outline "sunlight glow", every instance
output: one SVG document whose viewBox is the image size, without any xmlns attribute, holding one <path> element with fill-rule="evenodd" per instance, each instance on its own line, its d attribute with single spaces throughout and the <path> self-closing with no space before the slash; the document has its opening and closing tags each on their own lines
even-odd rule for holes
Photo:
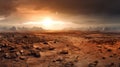
<svg viewBox="0 0 120 67">
<path fill-rule="evenodd" d="M 47 17 L 43 19 L 42 24 L 45 28 L 49 28 L 53 26 L 54 24 L 54 22 L 51 18 Z"/>
<path fill-rule="evenodd" d="M 44 29 L 51 30 L 60 30 L 64 28 L 64 26 L 65 22 L 55 20 L 51 19 L 53 18 L 47 17 L 43 19 L 42 23 L 41 23 Z"/>
<path fill-rule="evenodd" d="M 60 30 L 64 29 L 65 25 L 65 22 L 56 20 L 54 20 L 50 17 L 44 17 L 40 22 L 40 20 L 36 22 L 28 22 L 23 24 L 25 25 L 34 26 L 38 26 L 44 28 L 42 29 L 51 30 Z"/>
</svg>

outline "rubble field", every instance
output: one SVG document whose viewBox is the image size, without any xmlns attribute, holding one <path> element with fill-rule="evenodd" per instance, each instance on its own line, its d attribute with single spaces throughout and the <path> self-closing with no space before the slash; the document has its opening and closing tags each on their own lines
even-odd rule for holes
<svg viewBox="0 0 120 67">
<path fill-rule="evenodd" d="M 120 67 L 120 33 L 115 33 L 107 32 L 109 33 L 101 32 L 90 32 L 72 31 L 68 31 L 66 32 L 26 32 L 1 32 L 0 35 L 0 67 Z"/>
</svg>

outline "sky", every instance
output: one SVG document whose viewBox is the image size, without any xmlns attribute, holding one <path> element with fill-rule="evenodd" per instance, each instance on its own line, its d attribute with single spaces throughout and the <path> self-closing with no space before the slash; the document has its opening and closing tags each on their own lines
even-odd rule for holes
<svg viewBox="0 0 120 67">
<path fill-rule="evenodd" d="M 120 4 L 120 0 L 0 0 L 0 25 L 5 26 L 9 26 L 13 25 L 18 26 L 22 26 L 25 24 L 23 23 L 32 22 L 41 22 L 44 17 L 50 17 L 56 21 L 64 21 L 66 24 L 66 26 L 71 24 L 71 27 L 75 27 L 88 26 L 92 25 L 90 26 L 105 25 L 103 26 L 109 25 L 113 26 L 120 25 Z"/>
</svg>

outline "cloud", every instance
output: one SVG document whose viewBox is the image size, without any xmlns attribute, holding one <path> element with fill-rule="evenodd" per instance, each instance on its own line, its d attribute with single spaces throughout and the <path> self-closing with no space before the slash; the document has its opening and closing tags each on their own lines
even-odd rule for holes
<svg viewBox="0 0 120 67">
<path fill-rule="evenodd" d="M 16 11 L 16 7 L 15 0 L 0 0 L 0 15 L 2 15 L 6 16 L 11 14 Z"/>
<path fill-rule="evenodd" d="M 18 1 L 19 5 L 24 6 L 31 6 L 31 8 L 33 8 L 37 10 L 44 9 L 53 10 L 51 11 L 56 11 L 64 13 L 79 14 L 102 14 L 111 15 L 115 15 L 120 14 L 120 3 L 119 5 L 120 0 L 108 0 L 110 1 L 106 0 L 20 0 Z"/>
<path fill-rule="evenodd" d="M 35 10 L 39 10 L 43 9 L 60 12 L 62 13 L 77 14 L 93 14 L 97 15 L 95 14 L 111 15 L 119 15 L 120 13 L 120 3 L 119 5 L 120 0 L 108 0 L 110 1 L 106 0 L 0 0 L 0 15 L 9 15 L 17 11 L 16 7 L 17 8 L 20 7 L 33 8 Z"/>
<path fill-rule="evenodd" d="M 35 18 L 39 19 L 40 15 L 41 16 L 43 17 L 43 13 L 44 14 L 48 15 L 53 12 L 54 13 L 59 12 L 57 13 L 62 14 L 60 18 L 62 18 L 66 20 L 67 19 L 74 22 L 74 23 L 79 24 L 89 23 L 90 24 L 95 23 L 93 24 L 101 23 L 112 24 L 113 22 L 115 23 L 119 23 L 120 20 L 117 19 L 120 19 L 113 16 L 119 16 L 120 14 L 120 0 L 108 0 L 110 1 L 106 0 L 0 0 L 0 16 L 4 17 L 6 19 L 1 18 L 0 21 L 1 19 L 0 23 L 6 23 L 4 22 L 9 23 L 7 22 L 12 23 L 22 23 L 28 21 L 34 21 Z M 87 16 L 87 18 L 82 16 L 85 15 Z M 101 17 L 96 17 L 99 16 Z M 113 17 L 110 17 L 111 16 Z"/>
</svg>

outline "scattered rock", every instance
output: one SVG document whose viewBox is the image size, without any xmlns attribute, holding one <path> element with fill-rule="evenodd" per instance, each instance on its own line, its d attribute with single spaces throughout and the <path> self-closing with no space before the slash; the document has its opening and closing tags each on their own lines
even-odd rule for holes
<svg viewBox="0 0 120 67">
<path fill-rule="evenodd" d="M 54 41 L 54 43 L 57 43 L 57 41 Z"/>
<path fill-rule="evenodd" d="M 58 58 L 58 59 L 55 60 L 61 62 L 64 60 L 62 58 Z"/>
<path fill-rule="evenodd" d="M 112 63 L 109 65 L 113 66 L 116 64 Z"/>
<path fill-rule="evenodd" d="M 25 51 L 21 54 L 25 56 L 30 56 L 31 55 L 31 51 L 29 50 L 23 50 Z"/>
<path fill-rule="evenodd" d="M 97 45 L 98 48 L 102 48 L 102 45 Z"/>
<path fill-rule="evenodd" d="M 114 52 L 113 56 L 117 56 L 116 52 L 115 54 Z"/>
<path fill-rule="evenodd" d="M 20 52 L 16 52 L 17 57 L 18 56 L 21 56 L 21 53 Z"/>
<path fill-rule="evenodd" d="M 32 45 L 23 45 L 23 47 L 22 45 L 23 49 L 29 49 L 33 47 Z"/>
<path fill-rule="evenodd" d="M 98 61 L 94 61 L 94 62 L 89 64 L 88 67 L 96 67 L 98 63 Z"/>
<path fill-rule="evenodd" d="M 59 42 L 56 38 L 53 43 L 55 43 Z"/>
<path fill-rule="evenodd" d="M 107 57 L 102 57 L 103 60 L 107 59 L 105 58 Z"/>
<path fill-rule="evenodd" d="M 63 67 L 74 67 L 74 63 L 72 62 L 66 62 Z"/>
<path fill-rule="evenodd" d="M 7 47 L 8 45 L 9 44 L 0 43 L 0 47 Z"/>
<path fill-rule="evenodd" d="M 25 50 L 20 50 L 21 55 L 24 51 Z"/>
<path fill-rule="evenodd" d="M 112 52 L 112 49 L 107 49 L 108 52 Z"/>
<path fill-rule="evenodd" d="M 62 54 L 68 54 L 68 51 L 67 50 L 63 50 L 59 53 Z"/>
<path fill-rule="evenodd" d="M 116 65 L 113 63 L 111 63 L 105 66 L 106 67 L 117 67 L 113 65 Z"/>
<path fill-rule="evenodd" d="M 118 48 L 119 50 L 120 48 L 120 47 Z"/>
<path fill-rule="evenodd" d="M 56 48 L 52 47 L 49 47 L 48 50 L 54 50 Z"/>
<path fill-rule="evenodd" d="M 15 46 L 11 46 L 10 45 L 9 50 L 14 50 L 16 47 Z"/>
<path fill-rule="evenodd" d="M 35 48 L 40 51 L 41 51 L 41 48 L 39 47 Z"/>
<path fill-rule="evenodd" d="M 0 48 L 0 52 L 5 52 L 1 49 L 3 48 Z"/>
<path fill-rule="evenodd" d="M 26 35 L 24 36 L 22 37 L 24 38 L 28 38 L 28 36 Z"/>
<path fill-rule="evenodd" d="M 48 42 L 44 41 L 43 44 L 48 44 Z"/>
<path fill-rule="evenodd" d="M 26 60 L 28 58 L 25 56 L 20 56 L 19 58 L 22 60 Z"/>
<path fill-rule="evenodd" d="M 112 55 L 108 56 L 112 58 L 113 56 Z"/>
<path fill-rule="evenodd" d="M 39 51 L 31 50 L 31 55 L 38 58 L 41 57 L 40 52 Z"/>
<path fill-rule="evenodd" d="M 8 59 L 12 59 L 17 58 L 17 55 L 14 53 L 5 53 L 4 58 Z"/>
<path fill-rule="evenodd" d="M 60 38 L 60 41 L 59 42 L 56 38 L 58 37 L 52 39 L 50 38 L 39 38 L 44 35 L 40 35 L 40 37 L 35 36 L 33 35 L 34 36 L 27 34 L 18 34 L 10 33 L 6 34 L 2 34 L 4 35 L 3 37 L 5 38 L 0 38 L 0 59 L 4 61 L 4 60 L 9 59 L 11 62 L 11 60 L 16 60 L 17 58 L 19 62 L 24 61 L 28 59 L 29 57 L 31 61 L 31 56 L 30 58 L 31 55 L 32 57 L 33 58 L 37 58 L 41 57 L 40 51 L 44 51 L 42 53 L 43 57 L 45 55 L 45 57 L 40 59 L 42 63 L 43 62 L 46 62 L 44 63 L 51 61 L 55 56 L 55 60 L 52 61 L 55 62 L 55 65 L 59 64 L 63 66 L 61 67 L 75 67 L 74 64 L 81 60 L 79 58 L 78 60 L 78 56 L 75 60 L 74 55 L 76 56 L 76 54 L 81 56 L 79 57 L 85 56 L 83 55 L 79 55 L 82 54 L 82 50 L 86 54 L 87 52 L 87 56 L 91 56 L 91 54 L 95 56 L 96 58 L 96 52 L 92 51 L 94 52 L 88 51 L 93 49 L 91 48 L 89 48 L 85 42 L 89 42 L 87 40 L 90 40 L 94 43 L 91 43 L 93 47 L 94 45 L 96 49 L 94 50 L 97 50 L 101 52 L 99 57 L 101 57 L 101 55 L 103 55 L 102 59 L 107 61 L 107 59 L 108 59 L 112 59 L 111 58 L 107 58 L 107 57 L 114 57 L 115 58 L 112 58 L 113 59 L 119 58 L 120 61 L 119 55 L 119 54 L 116 53 L 118 52 L 114 52 L 109 55 L 109 53 L 106 57 L 106 53 L 104 56 L 104 53 L 110 52 L 114 51 L 112 47 L 114 44 L 114 47 L 116 47 L 115 43 L 116 41 L 110 37 L 107 37 L 107 38 L 99 36 L 94 38 L 94 37 L 91 38 L 87 37 L 87 39 L 84 43 L 84 41 L 82 42 L 80 40 L 80 43 L 83 43 L 83 49 L 80 44 L 80 47 L 78 47 L 81 51 L 79 54 L 79 50 L 78 50 L 74 50 L 77 51 L 78 52 L 71 51 L 71 49 L 69 53 L 69 50 L 66 50 L 63 48 L 67 47 L 69 49 L 73 48 L 74 49 L 74 47 L 70 46 L 75 43 L 74 42 L 74 39 L 76 41 L 77 39 L 78 38 L 73 39 L 73 40 L 68 40 L 69 43 L 64 42 L 67 41 L 67 38 L 69 39 L 69 37 L 67 37 L 66 40 L 62 40 Z M 88 67 L 97 67 L 98 63 L 99 63 L 98 61 L 94 61 L 94 62 L 88 64 Z M 114 62 L 116 63 L 111 63 L 106 67 L 113 67 L 118 63 Z M 50 52 L 50 54 L 45 54 L 46 53 L 50 51 L 51 50 L 55 50 L 54 52 Z M 33 47 L 33 44 L 38 44 L 38 47 Z M 63 57 L 61 58 L 56 59 L 56 58 L 58 55 L 59 54 L 60 57 Z M 55 53 L 60 50 L 63 49 L 62 51 L 61 51 L 57 54 Z M 52 44 L 56 44 L 57 43 L 57 44 L 61 44 L 62 45 L 53 45 L 52 47 Z M 120 47 L 117 46 L 117 48 L 119 51 Z M 79 39 L 78 42 L 75 42 L 77 44 L 79 44 Z M 109 48 L 105 46 L 109 46 L 110 44 L 110 48 Z M 66 54 L 69 54 L 70 52 L 70 57 Z M 69 41 L 73 41 L 72 43 Z M 62 38 L 64 39 L 66 37 Z M 35 60 L 36 59 L 32 59 L 33 60 Z M 50 55 L 53 54 L 52 56 Z M 69 62 L 72 61 L 74 62 Z M 107 63 L 110 61 L 106 62 Z M 82 36 L 81 34 L 80 36 Z M 59 37 L 61 38 L 63 37 Z M 73 45 L 75 46 L 77 45 L 75 45 Z M 85 44 L 85 48 L 84 46 Z M 78 48 L 76 47 L 76 48 L 75 49 Z M 13 61 L 15 62 L 17 61 Z M 114 42 L 111 42 L 112 41 Z M 59 47 L 60 46 L 60 49 Z M 115 53 L 117 54 L 114 54 Z M 51 56 L 48 56 L 49 55 Z"/>
<path fill-rule="evenodd" d="M 9 49 L 10 53 L 13 53 L 17 51 L 15 50 L 10 50 Z"/>
</svg>

